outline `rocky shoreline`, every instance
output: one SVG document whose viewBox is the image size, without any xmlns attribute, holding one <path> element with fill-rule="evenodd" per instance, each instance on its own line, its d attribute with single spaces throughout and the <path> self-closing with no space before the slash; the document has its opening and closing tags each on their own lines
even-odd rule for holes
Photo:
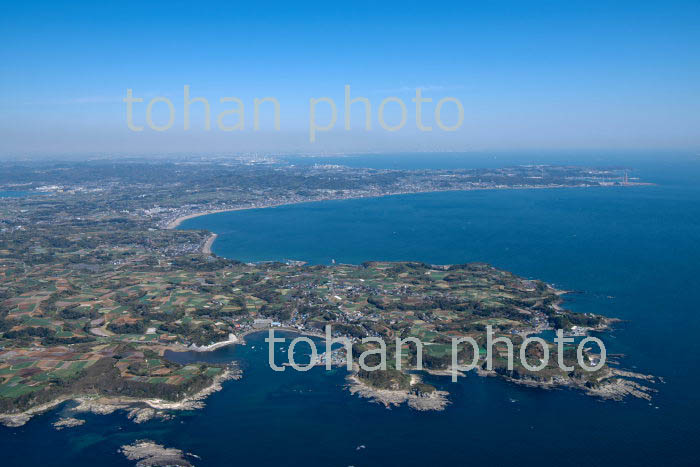
<svg viewBox="0 0 700 467">
<path fill-rule="evenodd" d="M 210 385 L 194 394 L 177 401 L 170 401 L 154 398 L 107 397 L 105 396 L 81 395 L 65 396 L 45 404 L 37 406 L 17 414 L 0 414 L 0 424 L 10 427 L 20 427 L 27 423 L 33 416 L 38 415 L 54 408 L 64 402 L 72 400 L 79 404 L 70 410 L 75 413 L 91 413 L 105 415 L 121 410 L 128 411 L 128 418 L 136 423 L 141 423 L 155 418 L 166 419 L 170 417 L 169 411 L 183 411 L 200 409 L 204 407 L 204 400 L 212 394 L 221 390 L 223 382 L 230 380 L 239 380 L 242 376 L 242 372 L 237 368 L 228 368 L 221 374 L 214 377 Z"/>
<path fill-rule="evenodd" d="M 85 420 L 70 417 L 62 418 L 52 424 L 54 428 L 59 431 L 66 428 L 70 428 L 83 425 L 85 422 Z"/>
<path fill-rule="evenodd" d="M 365 383 L 354 373 L 347 376 L 347 387 L 351 394 L 358 396 L 383 405 L 387 408 L 394 406 L 398 407 L 405 403 L 411 408 L 420 411 L 443 411 L 449 403 L 447 397 L 449 393 L 445 391 L 440 391 L 436 390 L 428 394 L 418 394 L 410 390 L 395 390 L 374 388 Z M 412 375 L 412 385 L 421 381 L 417 375 Z"/>
<path fill-rule="evenodd" d="M 237 367 L 232 366 L 214 378 L 210 385 L 196 393 L 179 401 L 170 401 L 154 398 L 139 398 L 84 395 L 65 396 L 16 414 L 0 414 L 0 424 L 9 427 L 21 427 L 34 416 L 46 412 L 67 401 L 73 400 L 79 404 L 71 410 L 76 413 L 110 414 L 119 410 L 128 411 L 127 417 L 135 423 L 141 423 L 154 419 L 168 419 L 173 416 L 168 411 L 196 410 L 204 407 L 204 400 L 210 395 L 221 390 L 223 381 L 240 379 L 243 375 Z M 649 401 L 656 390 L 634 380 L 653 384 L 657 379 L 653 376 L 612 368 L 601 383 L 594 386 L 586 385 L 584 381 L 568 378 L 541 380 L 530 378 L 518 378 L 479 368 L 475 371 L 481 377 L 500 377 L 515 384 L 543 389 L 571 388 L 579 390 L 590 396 L 619 401 L 629 397 L 639 398 Z M 380 389 L 369 386 L 357 377 L 357 372 L 352 372 L 347 378 L 347 387 L 352 394 L 389 407 L 405 405 L 420 411 L 442 411 L 449 403 L 447 391 L 435 391 L 425 394 L 420 394 L 409 389 L 405 390 Z M 264 331 L 251 329 L 237 336 L 231 335 L 228 340 L 202 347 L 190 348 L 170 345 L 170 350 L 206 352 L 228 345 L 245 344 L 245 335 Z M 323 334 L 289 328 L 278 328 L 277 330 L 324 338 Z M 53 425 L 58 429 L 81 425 L 72 425 L 70 420 L 83 421 L 66 417 Z M 449 368 L 445 370 L 424 370 L 429 374 L 437 376 L 451 376 L 453 372 Z M 596 331 L 607 329 L 616 319 L 608 319 L 597 327 Z M 420 382 L 420 376 L 413 374 L 411 385 Z M 462 372 L 458 372 L 459 377 L 467 376 Z"/>
<path fill-rule="evenodd" d="M 80 394 L 60 397 L 48 402 L 17 413 L 0 414 L 0 425 L 12 428 L 23 426 L 33 417 L 44 413 L 65 402 L 72 400 L 78 403 L 75 412 L 89 412 L 97 414 L 110 414 L 118 410 L 127 410 L 129 419 L 138 424 L 156 418 L 166 419 L 170 416 L 165 411 L 195 410 L 204 407 L 204 400 L 211 394 L 221 390 L 221 383 L 228 380 L 239 380 L 242 376 L 242 371 L 233 365 L 220 375 L 214 377 L 212 384 L 193 395 L 174 402 L 152 398 L 138 398 L 85 395 Z M 245 345 L 245 337 L 250 334 L 265 331 L 258 329 L 250 329 L 238 335 L 229 334 L 229 339 L 201 347 L 193 346 L 187 347 L 176 344 L 161 347 L 160 351 L 161 357 L 167 349 L 176 352 L 207 352 L 231 345 Z M 292 328 L 281 327 L 274 330 L 285 332 L 292 332 L 304 335 L 323 338 L 324 334 Z"/>
<path fill-rule="evenodd" d="M 204 400 L 212 394 L 221 390 L 223 382 L 230 380 L 238 380 L 243 376 L 239 369 L 226 369 L 222 374 L 214 377 L 212 384 L 196 393 L 179 401 L 170 401 L 153 398 L 143 399 L 123 397 L 84 397 L 74 399 L 80 404 L 72 410 L 79 412 L 89 412 L 99 414 L 108 414 L 120 410 L 129 410 L 128 418 L 137 423 L 142 423 L 154 418 L 166 418 L 170 416 L 166 411 L 184 411 L 200 409 L 205 406 Z"/>
<path fill-rule="evenodd" d="M 7 427 L 19 427 L 25 425 L 33 416 L 38 415 L 50 410 L 63 403 L 71 399 L 71 397 L 64 396 L 51 401 L 31 408 L 19 413 L 13 414 L 0 414 L 0 425 L 3 425 Z"/>
<path fill-rule="evenodd" d="M 651 375 L 647 375 L 618 369 L 611 369 L 611 374 L 609 381 L 597 387 L 591 388 L 586 387 L 585 392 L 589 395 L 611 400 L 620 401 L 629 396 L 650 401 L 652 398 L 651 393 L 659 391 L 632 380 L 640 380 L 649 383 L 656 382 L 658 378 Z"/>
<path fill-rule="evenodd" d="M 566 388 L 579 390 L 590 396 L 608 400 L 621 401 L 627 397 L 633 397 L 649 401 L 653 398 L 650 394 L 658 391 L 653 388 L 639 383 L 634 379 L 652 383 L 657 382 L 657 377 L 649 375 L 611 368 L 610 372 L 602 382 L 596 386 L 587 386 L 585 382 L 570 378 L 539 380 L 528 378 L 516 378 L 479 368 L 476 371 L 479 376 L 486 377 L 500 377 L 512 383 L 524 386 L 548 390 Z"/>
<path fill-rule="evenodd" d="M 140 467 L 171 466 L 176 467 L 192 467 L 192 464 L 185 457 L 198 457 L 193 454 L 185 453 L 179 449 L 166 447 L 149 440 L 140 440 L 128 445 L 122 446 L 119 451 L 128 459 L 132 461 L 137 461 L 135 466 Z"/>
</svg>

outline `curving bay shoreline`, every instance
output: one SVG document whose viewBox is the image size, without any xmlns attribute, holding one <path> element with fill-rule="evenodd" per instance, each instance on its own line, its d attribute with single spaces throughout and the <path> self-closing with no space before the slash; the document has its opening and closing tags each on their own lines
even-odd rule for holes
<svg viewBox="0 0 700 467">
<path fill-rule="evenodd" d="M 175 218 L 169 221 L 165 224 L 165 229 L 175 229 L 188 220 L 209 215 L 230 212 L 258 209 L 263 209 L 326 201 L 354 200 L 365 199 L 369 199 L 416 194 L 455 192 L 485 191 L 496 190 L 530 190 L 574 188 L 578 189 L 585 188 L 608 188 L 604 186 L 577 186 L 547 185 L 545 186 L 510 186 L 478 187 L 440 190 L 406 191 L 392 193 L 376 194 L 364 196 L 354 196 L 332 197 L 294 201 L 275 202 L 256 206 L 245 206 L 232 208 L 205 210 L 205 211 L 189 213 Z M 654 185 L 650 183 L 629 183 L 628 186 L 641 186 Z"/>
</svg>

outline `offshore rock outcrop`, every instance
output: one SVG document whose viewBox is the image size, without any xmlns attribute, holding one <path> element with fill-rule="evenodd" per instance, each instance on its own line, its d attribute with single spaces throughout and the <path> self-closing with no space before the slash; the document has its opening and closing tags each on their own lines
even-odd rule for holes
<svg viewBox="0 0 700 467">
<path fill-rule="evenodd" d="M 136 462 L 136 467 L 150 467 L 161 466 L 184 467 L 193 467 L 193 464 L 186 460 L 186 457 L 197 457 L 193 455 L 185 453 L 181 450 L 174 448 L 167 448 L 152 441 L 148 440 L 140 440 L 130 445 L 122 446 L 119 451 L 128 459 Z"/>
</svg>

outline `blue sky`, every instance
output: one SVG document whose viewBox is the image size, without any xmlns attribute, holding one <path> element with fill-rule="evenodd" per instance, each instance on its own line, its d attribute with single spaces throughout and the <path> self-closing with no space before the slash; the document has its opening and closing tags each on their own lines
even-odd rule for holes
<svg viewBox="0 0 700 467">
<path fill-rule="evenodd" d="M 0 28 L 0 153 L 68 152 L 277 151 L 337 152 L 399 150 L 699 149 L 700 143 L 700 1 L 594 2 L 561 1 L 405 2 L 347 2 L 196 2 L 53 2 L 4 2 Z M 190 84 L 193 97 L 202 96 L 211 101 L 213 121 L 226 106 L 218 103 L 220 97 L 235 96 L 244 101 L 246 126 L 242 132 L 203 131 L 203 110 L 192 106 L 192 130 L 183 131 L 182 97 L 184 84 Z M 176 110 L 174 127 L 165 132 L 127 130 L 124 99 L 127 87 L 146 100 L 160 95 L 172 100 Z M 456 132 L 417 132 L 412 99 L 416 86 L 435 101 L 424 109 L 425 123 L 434 125 L 433 106 L 441 97 L 455 97 L 464 104 L 464 123 Z M 337 101 L 339 118 L 334 130 L 320 135 L 315 144 L 309 144 L 309 98 L 328 96 Z M 378 104 L 389 95 L 402 99 L 409 109 L 405 128 L 393 133 L 382 131 L 377 122 Z M 352 132 L 343 130 L 343 88 L 348 83 L 354 96 L 366 96 L 372 103 L 373 131 L 362 131 L 362 106 L 353 107 Z M 252 131 L 252 99 L 271 95 L 280 102 L 281 132 L 273 131 L 270 115 L 262 115 L 260 131 Z M 396 106 L 386 105 L 385 119 L 393 123 L 401 119 Z M 135 106 L 134 121 L 144 125 L 145 103 Z M 445 104 L 443 120 L 455 122 L 458 114 Z M 165 106 L 155 106 L 154 120 L 166 122 Z M 330 116 L 319 104 L 318 121 L 325 124 Z"/>
</svg>

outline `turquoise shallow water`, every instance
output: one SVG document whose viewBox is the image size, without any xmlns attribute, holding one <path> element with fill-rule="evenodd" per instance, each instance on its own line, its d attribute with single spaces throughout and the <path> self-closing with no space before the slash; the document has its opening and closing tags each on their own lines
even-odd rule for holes
<svg viewBox="0 0 700 467">
<path fill-rule="evenodd" d="M 460 192 L 326 202 L 220 214 L 188 220 L 181 229 L 205 228 L 221 234 L 213 249 L 219 255 L 245 260 L 302 259 L 317 263 L 342 262 L 358 263 L 369 259 L 416 260 L 437 263 L 484 261 L 528 277 L 539 278 L 580 293 L 569 295 L 568 307 L 623 318 L 624 322 L 604 338 L 610 352 L 626 354 L 622 366 L 665 377 L 651 405 L 645 401 L 603 402 L 572 391 L 546 391 L 518 387 L 496 379 L 470 376 L 454 384 L 440 377 L 429 381 L 451 392 L 451 405 L 442 413 L 420 413 L 404 408 L 388 410 L 354 397 L 344 390 L 344 370 L 273 373 L 266 365 L 266 349 L 261 335 L 250 336 L 248 346 L 221 349 L 205 356 L 216 361 L 241 360 L 246 377 L 226 384 L 223 391 L 212 396 L 205 409 L 170 421 L 133 425 L 121 414 L 88 417 L 87 425 L 55 433 L 47 423 L 58 417 L 60 410 L 35 419 L 20 429 L 0 429 L 0 447 L 4 465 L 46 461 L 48 451 L 53 465 L 88 465 L 96 457 L 105 465 L 129 465 L 116 451 L 119 445 L 144 437 L 200 455 L 199 465 L 277 465 L 346 466 L 504 464 L 539 465 L 547 461 L 575 465 L 697 465 L 698 416 L 700 412 L 698 365 L 698 292 L 700 288 L 700 163 L 690 162 L 643 163 L 638 173 L 658 186 L 633 188 Z"/>
</svg>

